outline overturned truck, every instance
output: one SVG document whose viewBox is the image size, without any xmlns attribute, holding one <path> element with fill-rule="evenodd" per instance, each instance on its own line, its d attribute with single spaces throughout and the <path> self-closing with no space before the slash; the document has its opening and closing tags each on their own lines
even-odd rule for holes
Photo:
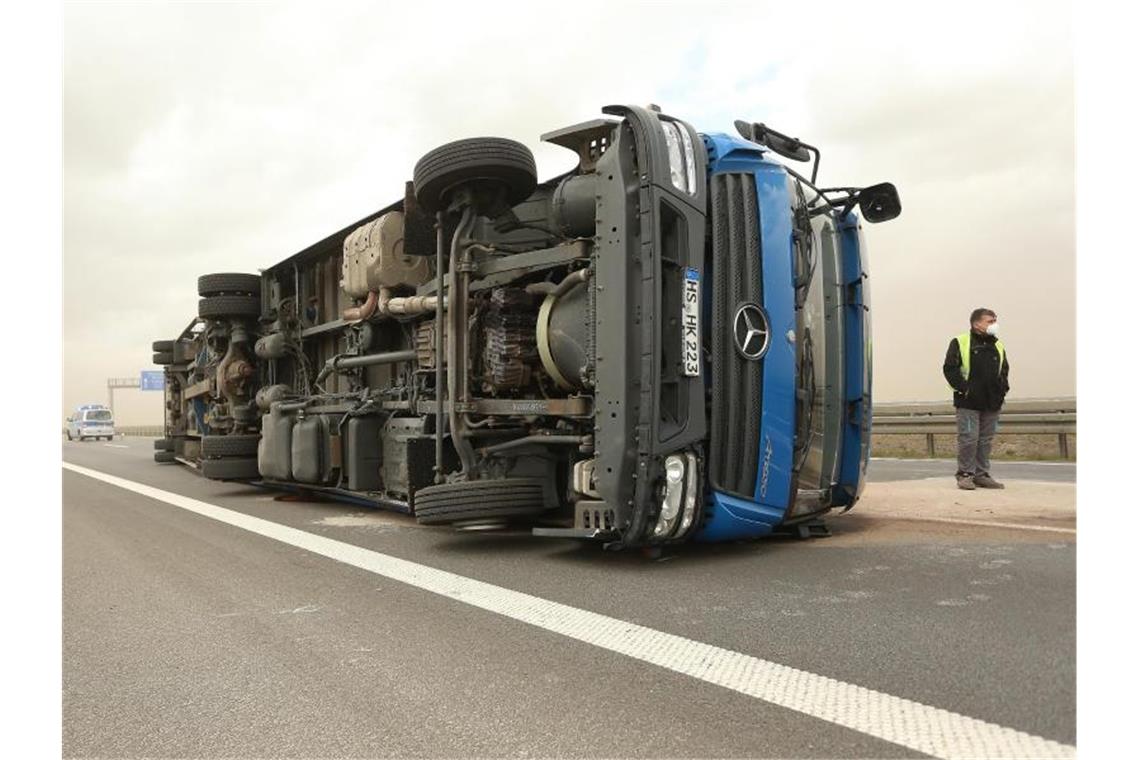
<svg viewBox="0 0 1140 760">
<path fill-rule="evenodd" d="M 598 539 L 613 547 L 746 538 L 808 526 L 832 510 L 849 509 L 860 496 L 869 452 L 871 367 L 867 265 L 860 223 L 890 220 L 901 212 L 894 186 L 818 188 L 818 149 L 760 124 L 738 121 L 737 135 L 703 134 L 652 107 L 613 106 L 601 118 L 548 133 L 542 139 L 578 154 L 574 170 L 539 184 L 530 149 L 509 139 L 477 138 L 450 143 L 422 156 L 399 200 L 256 275 L 223 273 L 198 278 L 199 314 L 177 338 L 155 342 L 155 362 L 166 366 L 166 436 L 156 442 L 156 461 L 188 463 L 210 478 L 315 492 L 414 514 L 419 522 L 479 531 L 524 524 L 540 535 Z M 812 164 L 804 176 L 776 157 Z"/>
</svg>

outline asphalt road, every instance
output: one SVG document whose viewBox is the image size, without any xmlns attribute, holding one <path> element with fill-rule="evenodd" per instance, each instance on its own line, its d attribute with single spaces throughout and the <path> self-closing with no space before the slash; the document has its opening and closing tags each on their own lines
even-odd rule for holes
<svg viewBox="0 0 1140 760">
<path fill-rule="evenodd" d="M 957 467 L 956 460 L 948 459 L 881 459 L 872 457 L 868 467 L 868 482 L 877 482 L 922 479 L 936 477 L 953 478 Z M 1076 483 L 1076 462 L 1024 462 L 991 460 L 992 475 L 1000 481 L 1013 480 L 1029 480 L 1043 482 Z"/>
<path fill-rule="evenodd" d="M 63 476 L 64 606 L 64 755 L 69 756 L 260 757 L 531 756 L 742 757 L 916 757 L 922 754 L 881 738 L 625 656 L 352 566 L 66 469 Z M 336 503 L 281 500 L 257 488 L 205 481 L 183 466 L 153 464 L 149 438 L 64 444 L 64 461 L 323 537 L 817 674 L 1066 744 L 1075 744 L 1075 543 L 1069 535 L 912 522 L 890 524 L 851 515 L 833 520 L 833 537 L 803 542 L 787 539 L 688 548 L 656 560 L 523 534 L 474 535 L 417 526 L 411 518 Z M 876 460 L 873 472 L 881 478 L 895 465 Z"/>
</svg>

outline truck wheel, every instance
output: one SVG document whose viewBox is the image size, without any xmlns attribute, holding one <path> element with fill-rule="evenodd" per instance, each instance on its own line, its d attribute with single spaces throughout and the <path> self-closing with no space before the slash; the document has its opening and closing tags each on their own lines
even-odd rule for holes
<svg viewBox="0 0 1140 760">
<path fill-rule="evenodd" d="M 154 461 L 158 463 L 172 463 L 176 461 L 174 452 L 170 451 L 154 451 Z"/>
<path fill-rule="evenodd" d="M 217 480 L 248 480 L 260 478 L 256 457 L 248 458 L 207 459 L 201 460 L 201 473 L 205 478 Z"/>
<path fill-rule="evenodd" d="M 174 356 L 175 362 L 181 364 L 193 361 L 196 357 L 193 344 L 179 341 L 174 343 L 172 350 Z"/>
<path fill-rule="evenodd" d="M 161 439 L 154 439 L 153 443 L 155 451 L 174 451 L 174 443 L 173 439 L 163 438 Z"/>
<path fill-rule="evenodd" d="M 509 478 L 503 479 L 447 483 L 423 487 L 413 493 L 414 513 L 418 523 L 427 525 L 446 524 L 476 520 L 500 520 L 538 514 L 545 510 L 544 481 L 539 478 Z"/>
<path fill-rule="evenodd" d="M 170 340 L 160 340 L 152 343 L 152 350 L 157 353 L 166 352 L 173 352 L 174 341 Z"/>
<path fill-rule="evenodd" d="M 153 354 L 153 363 L 157 365 L 169 365 L 173 363 L 173 353 L 168 351 L 164 352 L 157 352 Z"/>
<path fill-rule="evenodd" d="M 225 294 L 248 295 L 259 296 L 261 291 L 261 280 L 259 275 L 239 273 L 215 273 L 200 276 L 197 281 L 198 295 L 205 297 L 216 296 Z"/>
<path fill-rule="evenodd" d="M 242 435 L 209 435 L 201 437 L 201 456 L 208 458 L 214 458 L 256 456 L 260 434 L 244 434 Z"/>
<path fill-rule="evenodd" d="M 204 298 L 199 301 L 198 313 L 199 317 L 206 318 L 257 317 L 261 314 L 260 296 L 247 295 L 218 295 Z"/>
<path fill-rule="evenodd" d="M 537 184 L 537 173 L 533 154 L 525 145 L 509 139 L 485 137 L 465 139 L 443 145 L 425 154 L 415 165 L 413 181 L 417 203 L 429 214 L 445 209 L 452 190 L 461 185 L 476 184 L 493 191 L 500 191 L 508 208 L 526 199 L 534 190 Z M 483 208 L 480 212 L 492 217 L 508 209 Z"/>
</svg>

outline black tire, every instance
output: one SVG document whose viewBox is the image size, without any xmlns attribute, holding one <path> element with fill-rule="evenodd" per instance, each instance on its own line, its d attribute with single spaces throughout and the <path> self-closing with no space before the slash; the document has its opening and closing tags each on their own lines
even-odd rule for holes
<svg viewBox="0 0 1140 760">
<path fill-rule="evenodd" d="M 260 478 L 257 463 L 257 458 L 201 459 L 201 473 L 205 478 L 218 480 L 248 480 Z"/>
<path fill-rule="evenodd" d="M 174 443 L 173 439 L 163 438 L 161 439 L 154 439 L 153 443 L 155 451 L 174 451 Z"/>
<path fill-rule="evenodd" d="M 419 523 L 427 525 L 446 524 L 467 520 L 513 518 L 535 515 L 544 511 L 547 505 L 544 498 L 545 480 L 538 478 L 508 478 L 504 479 L 449 483 L 427 486 L 416 491 L 413 495 L 415 517 Z"/>
<path fill-rule="evenodd" d="M 244 434 L 242 435 L 209 435 L 201 437 L 201 455 L 205 458 L 243 457 L 252 455 L 256 456 L 260 434 Z"/>
<path fill-rule="evenodd" d="M 176 461 L 174 452 L 170 451 L 154 451 L 154 461 L 158 463 L 171 463 Z"/>
<path fill-rule="evenodd" d="M 508 206 L 514 206 L 527 198 L 537 186 L 537 173 L 533 154 L 525 145 L 509 139 L 488 137 L 461 140 L 443 145 L 425 154 L 415 165 L 413 178 L 416 200 L 426 212 L 433 214 L 445 208 L 450 191 L 460 185 L 478 183 L 488 186 L 493 185 L 505 191 L 505 200 Z M 485 214 L 492 215 L 498 210 L 482 209 Z"/>
<path fill-rule="evenodd" d="M 260 296 L 248 295 L 220 295 L 200 299 L 199 303 L 198 312 L 199 317 L 209 318 L 256 317 L 260 316 L 261 310 Z"/>
<path fill-rule="evenodd" d="M 179 341 L 174 344 L 172 352 L 174 357 L 175 363 L 181 364 L 191 362 L 195 357 L 193 344 Z"/>
<path fill-rule="evenodd" d="M 174 341 L 170 340 L 160 340 L 152 342 L 152 350 L 157 353 L 164 352 L 173 352 Z"/>
<path fill-rule="evenodd" d="M 166 351 L 168 352 L 157 352 L 153 354 L 153 362 L 157 365 L 172 365 L 174 360 L 172 352 Z"/>
<path fill-rule="evenodd" d="M 198 295 L 205 297 L 216 296 L 226 294 L 249 295 L 259 296 L 261 291 L 261 280 L 259 275 L 239 273 L 215 273 L 200 276 L 197 281 Z"/>
</svg>

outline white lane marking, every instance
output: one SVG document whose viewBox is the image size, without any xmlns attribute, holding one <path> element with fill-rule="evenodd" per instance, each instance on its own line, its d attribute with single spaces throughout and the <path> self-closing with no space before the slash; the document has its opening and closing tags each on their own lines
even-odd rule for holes
<svg viewBox="0 0 1140 760">
<path fill-rule="evenodd" d="M 1076 534 L 1076 529 L 1047 526 L 1037 526 L 1012 523 L 946 518 L 942 518 L 922 516 L 905 516 L 891 515 L 889 519 L 909 521 L 946 523 L 985 527 L 991 527 L 1008 529 Z"/>
<path fill-rule="evenodd" d="M 107 443 L 103 444 L 108 447 L 119 448 L 129 448 L 129 446 L 117 444 Z"/>
<path fill-rule="evenodd" d="M 1075 747 L 945 710 L 737 652 L 516 591 L 348 544 L 66 462 L 65 469 L 390 579 L 743 694 L 939 758 L 1074 758 Z"/>
</svg>

